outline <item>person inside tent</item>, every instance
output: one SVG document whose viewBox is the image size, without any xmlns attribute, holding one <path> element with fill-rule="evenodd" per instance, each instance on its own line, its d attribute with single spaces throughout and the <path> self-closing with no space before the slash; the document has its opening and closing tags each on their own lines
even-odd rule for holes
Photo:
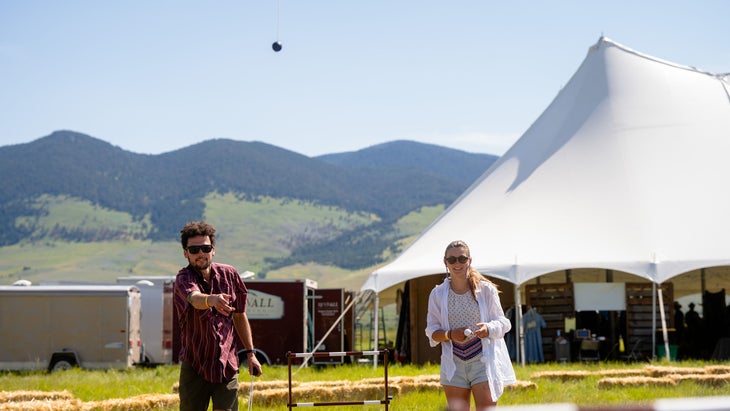
<svg viewBox="0 0 730 411">
<path fill-rule="evenodd" d="M 524 331 L 525 357 L 527 363 L 541 363 L 545 362 L 542 343 L 542 329 L 548 327 L 544 319 L 534 307 L 528 306 L 528 310 L 524 315 L 522 321 L 522 326 Z"/>
</svg>

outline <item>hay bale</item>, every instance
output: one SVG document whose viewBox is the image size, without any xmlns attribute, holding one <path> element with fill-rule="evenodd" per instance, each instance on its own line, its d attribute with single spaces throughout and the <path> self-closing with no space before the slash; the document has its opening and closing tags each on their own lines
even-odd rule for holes
<svg viewBox="0 0 730 411">
<path fill-rule="evenodd" d="M 505 390 L 507 391 L 511 391 L 531 389 L 537 389 L 538 385 L 535 383 L 531 381 L 525 381 L 517 380 L 516 382 L 510 385 L 505 386 Z"/>
<path fill-rule="evenodd" d="M 303 382 L 298 385 L 301 387 L 307 387 L 311 386 L 318 387 L 324 387 L 335 388 L 339 387 L 350 386 L 357 383 L 356 381 L 344 380 L 324 380 L 322 381 L 317 381 Z M 381 386 L 382 384 L 382 378 L 381 380 Z"/>
<path fill-rule="evenodd" d="M 416 377 L 408 376 L 397 376 L 393 377 L 389 377 L 388 380 L 389 385 L 393 384 L 397 384 L 402 382 L 413 383 Z M 380 377 L 370 378 L 360 379 L 359 383 L 369 385 L 373 385 L 380 384 L 382 387 L 384 384 L 384 378 Z M 358 383 L 358 382 L 350 381 L 351 385 L 352 384 Z"/>
<path fill-rule="evenodd" d="M 655 385 L 658 386 L 673 386 L 677 384 L 677 381 L 671 378 L 664 377 L 629 376 L 631 377 L 617 377 L 603 378 L 598 381 L 598 388 L 609 388 L 637 386 Z"/>
<path fill-rule="evenodd" d="M 56 400 L 71 400 L 75 398 L 70 392 L 65 390 L 60 392 L 34 391 L 0 391 L 0 403 L 32 401 L 37 400 L 37 401 Z"/>
<path fill-rule="evenodd" d="M 271 381 L 256 381 L 254 384 L 254 394 L 258 391 L 283 388 L 288 389 L 289 385 L 288 381 L 282 380 L 275 380 Z M 239 385 L 239 395 L 249 395 L 249 393 L 251 386 L 250 382 L 246 383 L 241 382 Z M 299 382 L 292 381 L 292 387 L 299 386 Z"/>
<path fill-rule="evenodd" d="M 349 384 L 341 385 L 336 382 L 310 382 L 297 387 L 292 387 L 292 400 L 295 402 L 331 402 L 340 401 L 344 398 L 348 398 L 352 401 L 381 399 L 384 398 L 384 386 L 381 381 L 377 384 L 369 384 L 355 383 L 350 381 Z M 287 405 L 289 392 L 288 388 L 277 388 L 262 390 L 255 389 L 253 397 L 253 406 L 274 407 Z M 398 386 L 389 386 L 389 395 L 394 396 L 400 393 Z M 244 397 L 244 401 L 248 401 L 248 397 Z M 332 386 L 328 386 L 328 383 L 332 383 Z"/>
<path fill-rule="evenodd" d="M 440 375 L 438 374 L 432 374 L 430 375 L 421 375 L 414 377 L 414 380 L 418 383 L 423 383 L 440 382 Z"/>
<path fill-rule="evenodd" d="M 288 388 L 272 388 L 270 389 L 262 390 L 260 391 L 255 389 L 253 396 L 253 405 L 263 407 L 269 408 L 286 405 L 288 401 L 288 395 L 289 393 Z M 247 395 L 242 402 L 248 404 L 249 398 Z M 294 395 L 294 388 L 292 392 Z"/>
<path fill-rule="evenodd" d="M 646 375 L 647 371 L 643 369 L 607 369 L 605 370 L 595 371 L 593 372 L 581 370 L 577 371 L 549 371 L 537 372 L 532 375 L 532 378 L 546 378 L 557 379 L 563 381 L 567 381 L 580 379 L 592 376 L 608 377 L 625 376 L 637 376 Z"/>
<path fill-rule="evenodd" d="M 659 366 L 649 365 L 644 367 L 646 374 L 655 377 L 659 377 L 672 374 L 700 374 L 704 373 L 704 369 L 695 367 L 685 367 L 663 366 Z"/>
<path fill-rule="evenodd" d="M 123 399 L 111 399 L 99 401 L 95 401 L 87 402 L 83 404 L 85 410 L 106 411 L 142 411 L 158 409 L 165 407 L 169 408 L 179 404 L 179 396 L 175 394 L 145 394 Z"/>
<path fill-rule="evenodd" d="M 581 379 L 585 378 L 592 375 L 592 373 L 585 371 L 544 371 L 542 372 L 537 372 L 532 374 L 532 378 L 540 378 L 557 379 L 561 381 L 567 381 Z"/>
<path fill-rule="evenodd" d="M 397 384 L 401 383 L 414 384 L 434 382 L 440 382 L 440 374 L 425 374 L 427 375 L 407 376 L 389 376 L 388 380 L 389 384 Z M 366 384 L 378 384 L 383 385 L 385 380 L 381 377 L 377 377 L 375 378 L 368 378 L 360 380 L 361 383 Z"/>
<path fill-rule="evenodd" d="M 678 382 L 689 381 L 695 382 L 701 384 L 716 387 L 720 387 L 730 385 L 730 374 L 673 374 L 666 377 L 671 378 Z"/>
<path fill-rule="evenodd" d="M 730 374 L 730 366 L 726 365 L 713 365 L 709 366 L 704 366 L 705 373 L 710 374 Z"/>
<path fill-rule="evenodd" d="M 428 381 L 420 382 L 414 381 L 406 381 L 398 383 L 398 390 L 399 395 L 404 395 L 408 393 L 417 392 L 438 391 L 442 389 L 440 382 Z"/>
<path fill-rule="evenodd" d="M 335 398 L 351 398 L 356 401 L 363 400 L 372 400 L 383 399 L 386 395 L 383 383 L 378 384 L 359 384 L 349 387 L 343 387 L 342 392 L 347 394 L 343 397 L 338 394 Z M 400 395 L 400 387 L 396 385 L 388 385 L 388 396 L 394 397 Z"/>
<path fill-rule="evenodd" d="M 0 403 L 0 411 L 73 411 L 86 410 L 84 403 L 76 399 L 60 399 L 56 400 L 35 400 Z"/>
<path fill-rule="evenodd" d="M 336 393 L 340 391 L 326 388 L 319 388 L 311 386 L 306 388 L 298 387 L 292 389 L 292 401 L 297 402 L 327 402 L 334 401 Z M 283 406 L 287 404 L 289 399 L 289 392 L 288 388 L 275 388 L 259 391 L 255 389 L 253 397 L 253 406 L 274 407 Z M 249 398 L 246 396 L 245 401 L 247 402 Z"/>
<path fill-rule="evenodd" d="M 604 377 L 629 376 L 636 376 L 645 375 L 646 371 L 642 369 L 610 369 L 606 370 L 602 370 L 594 374 L 597 374 Z"/>
</svg>

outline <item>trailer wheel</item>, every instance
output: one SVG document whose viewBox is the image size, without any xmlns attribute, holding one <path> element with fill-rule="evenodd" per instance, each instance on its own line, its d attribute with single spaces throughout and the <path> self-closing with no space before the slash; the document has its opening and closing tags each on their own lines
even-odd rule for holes
<svg viewBox="0 0 730 411">
<path fill-rule="evenodd" d="M 48 371 L 53 372 L 65 370 L 78 366 L 78 364 L 75 355 L 72 353 L 57 353 L 52 356 L 49 366 Z"/>
</svg>

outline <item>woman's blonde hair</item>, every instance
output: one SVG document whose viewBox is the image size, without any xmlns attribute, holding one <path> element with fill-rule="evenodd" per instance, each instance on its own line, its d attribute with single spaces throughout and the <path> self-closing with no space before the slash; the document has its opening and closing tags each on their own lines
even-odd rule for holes
<svg viewBox="0 0 730 411">
<path fill-rule="evenodd" d="M 476 294 L 478 287 L 480 281 L 485 281 L 497 287 L 494 283 L 484 276 L 470 265 L 468 269 L 467 279 L 470 290 L 476 300 Z M 444 258 L 450 249 L 454 248 L 458 248 L 463 249 L 466 253 L 467 257 L 471 258 L 469 246 L 463 241 L 461 240 L 456 240 L 449 243 L 446 248 L 444 254 Z M 447 274 L 448 272 L 448 266 L 447 268 Z"/>
</svg>

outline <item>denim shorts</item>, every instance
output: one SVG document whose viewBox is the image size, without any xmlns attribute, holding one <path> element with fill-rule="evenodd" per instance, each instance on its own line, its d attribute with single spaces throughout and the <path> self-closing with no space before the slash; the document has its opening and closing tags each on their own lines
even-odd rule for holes
<svg viewBox="0 0 730 411">
<path fill-rule="evenodd" d="M 486 372 L 486 366 L 481 360 L 481 355 L 466 362 L 458 358 L 454 358 L 455 367 L 456 367 L 454 375 L 450 381 L 446 377 L 442 366 L 440 374 L 440 383 L 443 385 L 453 386 L 461 388 L 469 389 L 476 384 L 488 381 L 488 378 Z"/>
</svg>

